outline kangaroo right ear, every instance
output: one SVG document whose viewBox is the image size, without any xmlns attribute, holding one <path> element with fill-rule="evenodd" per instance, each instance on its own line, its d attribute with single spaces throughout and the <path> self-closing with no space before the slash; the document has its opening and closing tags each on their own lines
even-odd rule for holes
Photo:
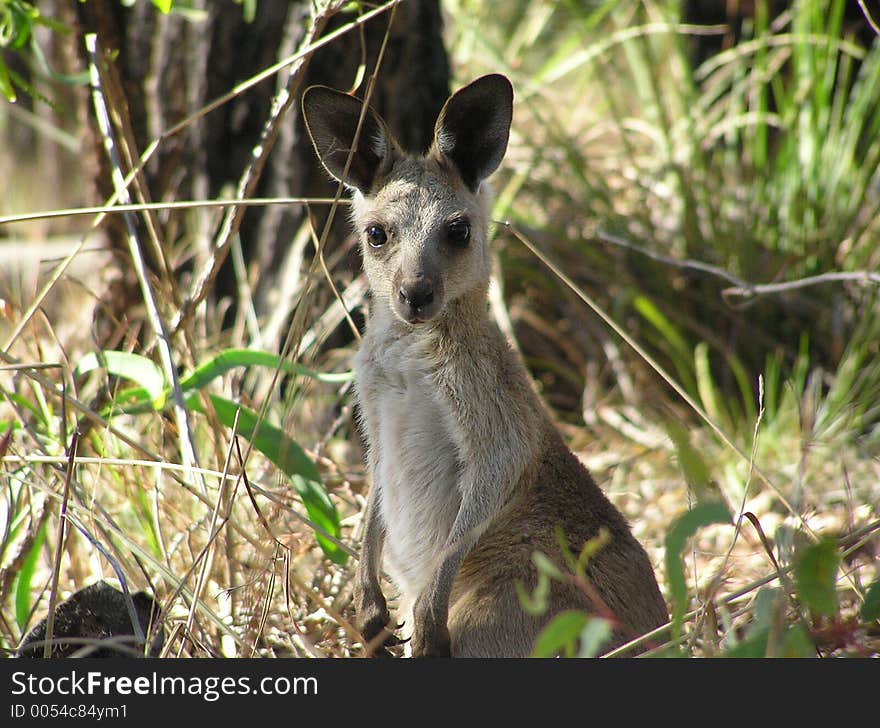
<svg viewBox="0 0 880 728">
<path fill-rule="evenodd" d="M 371 109 L 367 107 L 356 149 L 352 152 L 355 134 L 364 102 L 345 93 L 322 86 L 312 86 L 304 92 L 302 100 L 303 115 L 308 132 L 320 161 L 332 177 L 365 194 L 369 193 L 380 172 L 390 167 L 396 145 L 383 120 Z M 343 174 L 350 154 L 351 160 L 347 175 Z"/>
</svg>

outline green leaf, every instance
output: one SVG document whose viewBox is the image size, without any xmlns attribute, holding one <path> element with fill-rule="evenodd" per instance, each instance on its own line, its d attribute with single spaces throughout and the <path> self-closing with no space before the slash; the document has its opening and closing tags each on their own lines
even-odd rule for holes
<svg viewBox="0 0 880 728">
<path fill-rule="evenodd" d="M 99 368 L 105 368 L 110 374 L 137 382 L 146 392 L 153 407 L 157 410 L 162 408 L 166 400 L 165 378 L 161 369 L 151 360 L 143 356 L 127 352 L 111 351 L 105 351 L 97 353 L 89 353 L 81 359 L 73 374 L 77 376 Z"/>
<path fill-rule="evenodd" d="M 539 580 L 534 591 L 531 595 L 521 581 L 517 579 L 514 583 L 514 587 L 520 604 L 524 612 L 533 616 L 540 616 L 546 613 L 548 605 L 550 579 L 545 575 L 539 573 Z"/>
<path fill-rule="evenodd" d="M 810 657 L 815 655 L 815 648 L 810 639 L 809 635 L 800 624 L 786 624 L 785 613 L 787 599 L 782 589 L 765 587 L 758 591 L 752 610 L 752 620 L 748 625 L 745 638 L 740 642 L 727 650 L 722 656 L 734 658 L 791 657 Z"/>
<path fill-rule="evenodd" d="M 783 636 L 781 650 L 777 656 L 789 658 L 807 658 L 816 656 L 816 649 L 809 635 L 803 627 L 799 624 L 795 624 L 788 627 Z"/>
<path fill-rule="evenodd" d="M 286 373 L 307 376 L 321 382 L 330 383 L 342 383 L 352 380 L 353 372 L 333 373 L 317 372 L 299 364 L 291 362 L 274 353 L 245 349 L 226 349 L 195 369 L 193 373 L 181 380 L 181 387 L 185 391 L 202 388 L 212 380 L 238 367 L 259 366 L 275 369 L 279 368 Z"/>
<path fill-rule="evenodd" d="M 730 523 L 731 517 L 725 505 L 717 501 L 707 501 L 696 506 L 676 519 L 667 534 L 665 541 L 665 559 L 668 585 L 673 601 L 673 636 L 677 637 L 680 632 L 687 604 L 687 592 L 683 562 L 681 556 L 687 541 L 699 528 L 716 523 Z"/>
<path fill-rule="evenodd" d="M 353 372 L 329 373 L 317 372 L 299 364 L 288 361 L 273 353 L 246 349 L 227 349 L 200 365 L 190 374 L 180 380 L 180 384 L 185 396 L 190 395 L 193 391 L 202 389 L 215 379 L 238 367 L 260 366 L 273 369 L 279 368 L 286 373 L 309 377 L 323 383 L 345 383 L 353 378 Z M 132 414 L 142 411 L 138 404 L 149 402 L 150 394 L 142 387 L 129 389 L 119 393 L 108 408 L 108 411 L 120 410 Z M 170 388 L 166 388 L 165 393 L 166 400 L 170 395 Z"/>
<path fill-rule="evenodd" d="M 610 639 L 612 635 L 612 631 L 610 623 L 605 619 L 597 617 L 592 617 L 582 629 L 579 636 L 580 640 L 580 649 L 577 657 L 586 658 L 596 657 L 600 653 L 602 648 Z"/>
<path fill-rule="evenodd" d="M 740 642 L 723 653 L 722 657 L 733 658 L 762 658 L 766 656 L 768 636 L 769 630 L 763 629 Z"/>
<path fill-rule="evenodd" d="M 648 297 L 639 294 L 633 301 L 633 305 L 637 312 L 641 314 L 643 318 L 653 325 L 680 357 L 684 359 L 690 358 L 690 348 L 684 339 L 672 323 Z"/>
<path fill-rule="evenodd" d="M 782 589 L 775 587 L 763 587 L 758 590 L 752 609 L 753 621 L 747 626 L 747 636 L 768 630 L 778 614 L 784 612 L 786 597 Z"/>
<path fill-rule="evenodd" d="M 579 577 L 584 578 L 589 561 L 603 548 L 611 541 L 611 535 L 609 530 L 604 526 L 600 526 L 597 535 L 586 541 L 578 557 L 574 570 Z"/>
<path fill-rule="evenodd" d="M 230 429 L 234 424 L 236 411 L 240 411 L 238 423 L 238 432 L 288 476 L 301 499 L 311 520 L 336 539 L 341 535 L 339 515 L 325 489 L 316 466 L 301 447 L 281 429 L 264 420 L 260 424 L 257 431 L 258 413 L 219 396 L 211 394 L 209 398 L 220 421 Z M 346 552 L 322 535 L 316 532 L 315 536 L 324 553 L 335 563 L 344 564 L 347 560 Z M 205 413 L 197 395 L 192 395 L 187 401 L 187 406 L 194 411 Z"/>
<path fill-rule="evenodd" d="M 532 554 L 532 559 L 538 570 L 538 581 L 534 589 L 533 593 L 529 594 L 523 583 L 517 579 L 514 584 L 518 599 L 522 608 L 526 613 L 537 617 L 546 613 L 549 603 L 549 595 L 552 578 L 563 578 L 563 573 L 542 553 L 537 551 Z"/>
<path fill-rule="evenodd" d="M 17 97 L 7 67 L 0 58 L 0 92 L 10 103 L 14 103 L 17 99 Z"/>
<path fill-rule="evenodd" d="M 173 0 L 152 0 L 153 5 L 160 10 L 163 14 L 167 14 L 172 10 Z"/>
<path fill-rule="evenodd" d="M 41 549 L 45 540 L 46 526 L 44 525 L 40 530 L 25 558 L 17 578 L 15 590 L 15 614 L 18 627 L 24 631 L 31 613 L 31 604 L 30 600 L 32 580 Z"/>
<path fill-rule="evenodd" d="M 775 657 L 802 658 L 815 656 L 815 648 L 808 635 L 801 625 L 795 624 L 787 627 L 781 636 L 778 647 L 772 655 L 768 654 L 770 630 L 766 628 L 758 631 L 732 648 L 726 651 L 723 656 L 730 658 L 754 658 Z"/>
<path fill-rule="evenodd" d="M 876 621 L 880 618 L 880 578 L 869 587 L 863 604 L 860 611 L 860 618 L 866 622 Z"/>
<path fill-rule="evenodd" d="M 546 574 L 548 577 L 560 580 L 565 580 L 565 574 L 559 569 L 557 565 L 544 554 L 541 552 L 537 551 L 532 554 L 532 560 L 540 574 Z"/>
<path fill-rule="evenodd" d="M 563 652 L 569 656 L 574 655 L 578 639 L 591 617 L 582 611 L 574 610 L 566 610 L 556 615 L 537 637 L 533 650 L 532 656 L 540 658 L 545 657 L 554 657 Z"/>
<path fill-rule="evenodd" d="M 833 539 L 827 538 L 799 552 L 795 558 L 794 573 L 797 593 L 800 600 L 814 615 L 835 616 L 838 612 L 838 599 L 836 587 L 836 577 L 840 561 L 838 549 Z"/>
<path fill-rule="evenodd" d="M 256 0 L 235 0 L 238 4 L 242 5 L 242 13 L 243 19 L 248 25 L 254 21 L 256 14 Z"/>
<path fill-rule="evenodd" d="M 41 425 L 46 426 L 47 422 L 41 410 L 32 402 L 23 396 L 13 392 L 7 392 L 3 392 L 10 401 L 27 410 L 38 420 Z"/>
</svg>

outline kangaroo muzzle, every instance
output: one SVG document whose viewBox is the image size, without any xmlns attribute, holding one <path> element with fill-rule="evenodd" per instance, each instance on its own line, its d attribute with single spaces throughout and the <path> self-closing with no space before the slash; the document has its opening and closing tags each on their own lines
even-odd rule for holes
<svg viewBox="0 0 880 728">
<path fill-rule="evenodd" d="M 407 322 L 413 324 L 423 323 L 429 320 L 438 313 L 440 306 L 440 292 L 432 279 L 427 277 L 420 276 L 415 278 L 403 279 L 400 283 L 393 304 L 396 313 Z"/>
</svg>

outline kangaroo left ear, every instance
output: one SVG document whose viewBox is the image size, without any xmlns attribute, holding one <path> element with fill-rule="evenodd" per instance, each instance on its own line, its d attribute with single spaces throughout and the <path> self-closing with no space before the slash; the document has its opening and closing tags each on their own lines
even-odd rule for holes
<svg viewBox="0 0 880 728">
<path fill-rule="evenodd" d="M 512 118 L 513 90 L 510 82 L 504 75 L 492 74 L 477 79 L 457 92 L 448 99 L 441 112 L 435 127 L 435 148 L 455 165 L 468 187 L 475 191 L 482 180 L 494 172 L 500 164 L 506 151 Z"/>
</svg>

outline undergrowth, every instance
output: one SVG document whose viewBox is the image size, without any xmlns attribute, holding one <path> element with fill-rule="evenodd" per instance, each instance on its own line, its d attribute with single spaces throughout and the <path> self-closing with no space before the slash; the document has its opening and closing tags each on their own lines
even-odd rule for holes
<svg viewBox="0 0 880 728">
<path fill-rule="evenodd" d="M 842 0 L 801 0 L 775 16 L 764 1 L 738 27 L 691 25 L 676 2 L 508 2 L 448 0 L 448 44 L 461 82 L 491 70 L 508 74 L 518 94 L 513 136 L 504 170 L 495 179 L 498 227 L 494 246 L 499 284 L 492 309 L 523 355 L 573 448 L 600 479 L 650 553 L 670 609 L 671 623 L 614 654 L 640 647 L 657 656 L 877 655 L 880 608 L 876 552 L 880 495 L 880 305 L 877 282 L 880 197 L 880 41 L 859 42 Z M 63 335 L 89 326 L 93 307 L 86 276 L 60 271 L 43 297 L 4 281 L 0 397 L 0 524 L 0 645 L 9 652 L 53 604 L 101 577 L 152 591 L 162 605 L 166 656 L 357 656 L 361 647 L 352 620 L 350 585 L 367 485 L 349 403 L 351 345 L 321 350 L 323 311 L 304 293 L 287 342 L 298 360 L 257 349 L 247 327 L 219 328 L 220 313 L 205 302 L 171 339 L 172 368 L 163 362 L 160 337 L 128 337 L 117 351 L 96 351 L 86 336 Z M 600 654 L 614 617 L 566 613 L 551 623 L 535 654 Z M 566 571 L 541 554 L 534 557 L 543 580 L 580 580 L 598 541 L 565 558 Z M 57 298 L 61 280 L 84 283 L 76 305 Z M 708 36 L 725 40 L 707 56 L 696 48 Z M 167 323 L 178 313 L 160 298 L 157 313 Z M 323 286 L 317 261 L 305 261 L 316 287 Z M 536 247 L 567 279 L 537 259 L 523 240 Z M 540 612 L 541 586 L 523 605 Z M 584 301 L 592 302 L 619 330 L 608 327 Z"/>
</svg>

